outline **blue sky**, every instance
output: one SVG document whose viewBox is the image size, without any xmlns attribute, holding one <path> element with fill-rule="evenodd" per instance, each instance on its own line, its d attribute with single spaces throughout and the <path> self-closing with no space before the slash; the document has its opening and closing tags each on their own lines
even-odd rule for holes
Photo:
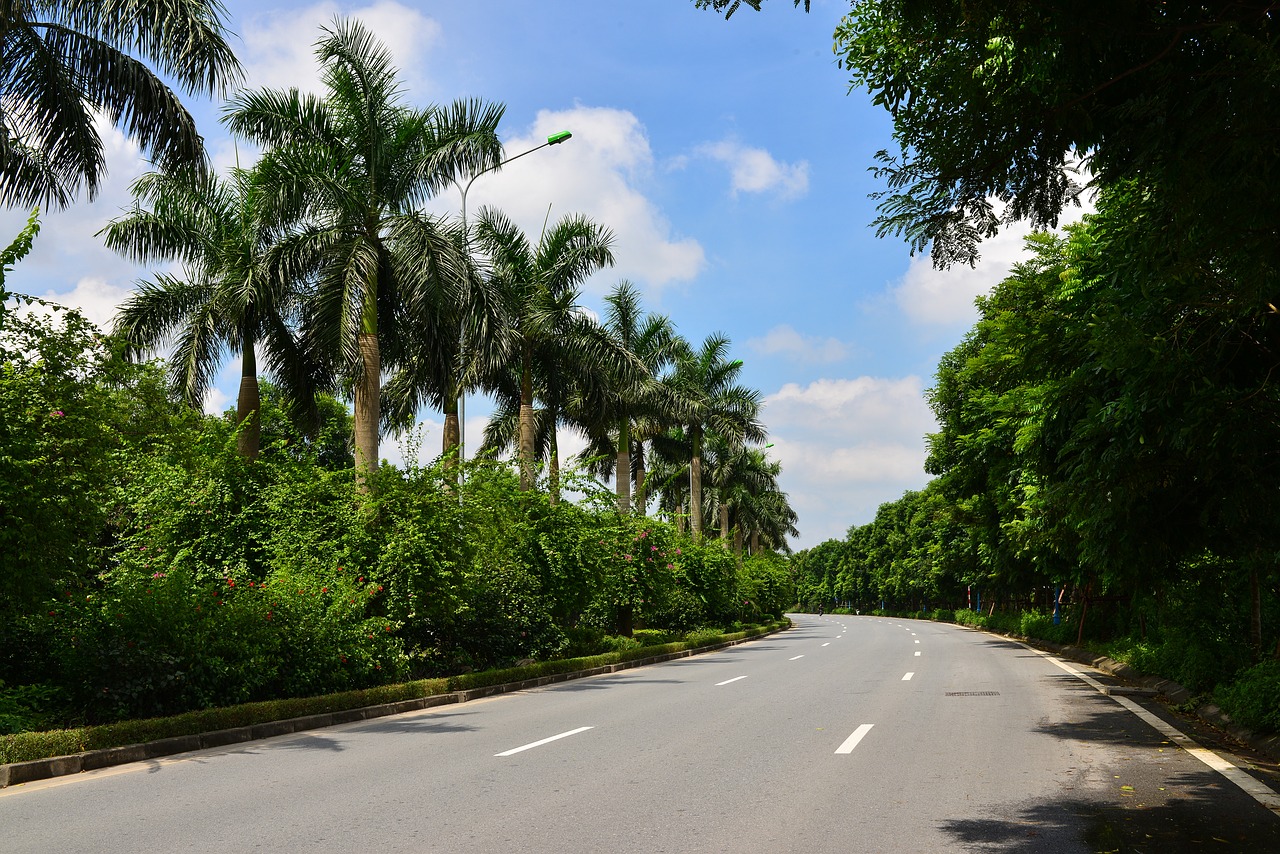
<svg viewBox="0 0 1280 854">
<path fill-rule="evenodd" d="M 925 484 L 923 435 L 936 427 L 923 398 L 940 355 L 958 343 L 975 318 L 972 299 L 1001 279 L 1020 251 L 1022 230 L 989 242 L 978 268 L 938 272 L 897 238 L 875 238 L 873 154 L 892 145 L 888 115 L 850 85 L 831 51 L 831 36 L 848 0 L 814 0 L 809 15 L 773 0 L 759 14 L 744 6 L 731 20 L 695 9 L 691 0 L 647 0 L 643 3 L 593 0 L 469 0 L 465 1 L 385 0 L 371 4 L 231 0 L 227 5 L 235 47 L 253 87 L 319 89 L 313 49 L 320 27 L 340 15 L 360 18 L 392 50 L 405 83 L 405 100 L 420 106 L 471 96 L 506 103 L 502 133 L 508 156 L 530 148 L 560 129 L 574 133 L 570 142 L 532 154 L 474 182 L 467 208 L 496 205 L 535 235 L 547 214 L 584 213 L 615 230 L 618 264 L 589 281 L 583 304 L 598 311 L 603 293 L 624 277 L 642 288 L 648 309 L 670 315 L 681 334 L 696 344 L 715 330 L 727 334 L 744 365 L 742 381 L 762 391 L 773 456 L 783 464 L 782 486 L 800 515 L 797 548 L 809 547 L 872 519 L 878 505 Z M 46 215 L 33 252 L 9 278 L 14 289 L 79 306 L 104 327 L 135 281 L 150 274 L 105 250 L 93 234 L 130 202 L 128 186 L 147 167 L 129 141 L 107 130 L 109 177 L 97 201 Z M 219 122 L 221 104 L 187 97 L 217 164 L 251 160 L 255 152 L 232 141 Z M 230 358 L 206 409 L 219 412 L 234 397 L 239 364 Z M 478 399 L 467 408 L 468 444 L 482 432 L 487 406 Z M 441 417 L 423 412 L 426 452 L 439 452 Z M 17 234 L 27 213 L 0 211 L 0 233 Z M 430 205 L 436 213 L 458 213 L 460 194 L 445 192 Z M 396 461 L 402 453 L 394 437 L 385 437 L 383 455 Z M 581 447 L 567 434 L 561 447 Z"/>
</svg>

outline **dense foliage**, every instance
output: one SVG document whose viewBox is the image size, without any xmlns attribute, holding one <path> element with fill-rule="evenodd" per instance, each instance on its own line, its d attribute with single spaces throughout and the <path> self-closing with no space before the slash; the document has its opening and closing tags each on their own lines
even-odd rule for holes
<svg viewBox="0 0 1280 854">
<path fill-rule="evenodd" d="M 1275 190 L 1280 18 L 1271 2 L 1093 4 L 935 0 L 855 0 L 834 33 L 834 50 L 854 89 L 863 89 L 892 116 L 896 150 L 879 152 L 879 233 L 905 236 L 913 251 L 928 251 L 937 266 L 976 262 L 981 243 L 1013 220 L 1051 227 L 1087 187 L 1098 212 L 1064 236 L 1034 235 L 1023 262 L 979 306 L 982 317 L 963 342 L 942 358 L 930 397 L 940 431 L 929 438 L 929 487 L 882 506 L 874 521 L 795 557 L 800 601 L 923 612 L 931 606 L 973 621 L 1058 639 L 1108 641 L 1114 653 L 1203 692 L 1221 684 L 1220 697 L 1243 721 L 1275 729 L 1280 689 L 1275 663 L 1280 608 L 1280 392 L 1280 313 L 1277 309 L 1280 216 Z M 732 14 L 738 0 L 695 0 L 697 6 Z"/>
<path fill-rule="evenodd" d="M 1061 640 L 1108 642 L 1115 654 L 1202 692 L 1228 683 L 1276 649 L 1280 633 L 1280 531 L 1277 527 L 1279 394 L 1273 383 L 1277 318 L 1273 309 L 1247 310 L 1233 292 L 1231 258 L 1204 269 L 1172 249 L 1157 263 L 1135 262 L 1130 246 L 1146 237 L 1145 195 L 1126 186 L 1102 193 L 1098 213 L 1061 237 L 1039 234 L 1028 240 L 1028 256 L 990 296 L 978 300 L 982 317 L 963 342 L 942 358 L 930 397 L 941 430 L 929 438 L 928 468 L 936 477 L 926 489 L 881 507 L 874 522 L 795 557 L 801 601 L 908 610 L 972 608 L 1040 614 L 1036 634 Z M 1226 701 L 1242 709 L 1280 699 L 1280 684 L 1266 664 L 1248 674 L 1252 689 L 1224 688 Z M 1057 603 L 1061 623 L 1046 620 Z M 1213 297 L 1193 303 L 1190 292 Z"/>
<path fill-rule="evenodd" d="M 3 618 L 0 625 L 0 724 L 9 730 L 163 714 L 280 697 L 301 696 L 556 657 L 577 648 L 610 648 L 603 638 L 643 627 L 683 631 L 779 614 L 791 599 L 788 575 L 780 560 L 760 554 L 742 561 L 717 542 L 696 542 L 664 521 L 619 515 L 612 495 L 597 484 L 577 484 L 599 500 L 554 503 L 544 491 L 523 491 L 506 463 L 474 463 L 460 488 L 446 465 L 379 470 L 374 500 L 358 492 L 348 444 L 350 417 L 342 406 L 322 405 L 331 422 L 310 437 L 296 430 L 266 386 L 262 452 L 255 461 L 237 453 L 235 418 L 200 417 L 168 394 L 161 366 L 128 364 L 115 356 L 115 345 L 74 312 L 10 311 L 4 313 L 0 410 Z"/>
</svg>

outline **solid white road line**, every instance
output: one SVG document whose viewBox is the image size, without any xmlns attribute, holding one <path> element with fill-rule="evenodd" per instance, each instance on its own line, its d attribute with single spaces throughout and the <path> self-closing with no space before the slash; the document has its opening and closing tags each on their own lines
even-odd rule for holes
<svg viewBox="0 0 1280 854">
<path fill-rule="evenodd" d="M 1268 809 L 1280 814 L 1280 795 L 1215 752 L 1202 747 L 1195 741 L 1127 697 L 1111 695 L 1111 699 L 1137 716 L 1188 753 L 1212 769 L 1217 771 Z M 1048 654 L 1023 644 L 1027 648 L 1090 685 L 1101 693 L 1105 693 L 1103 684 L 1067 663 Z"/>
<path fill-rule="evenodd" d="M 804 657 L 804 655 L 803 654 L 795 656 L 789 659 L 789 661 L 794 661 Z"/>
<path fill-rule="evenodd" d="M 496 754 L 495 757 L 505 757 L 533 748 L 592 729 L 593 727 L 589 726 L 585 726 L 559 734 Z"/>
<path fill-rule="evenodd" d="M 716 688 L 717 687 L 725 685 L 747 678 L 744 674 L 743 676 L 735 677 L 715 684 Z"/>
<path fill-rule="evenodd" d="M 907 672 L 904 676 L 901 681 L 910 681 L 914 675 L 914 672 Z"/>
<path fill-rule="evenodd" d="M 852 752 L 857 745 L 872 728 L 874 724 L 862 724 L 836 749 L 835 754 L 848 754 Z"/>
</svg>

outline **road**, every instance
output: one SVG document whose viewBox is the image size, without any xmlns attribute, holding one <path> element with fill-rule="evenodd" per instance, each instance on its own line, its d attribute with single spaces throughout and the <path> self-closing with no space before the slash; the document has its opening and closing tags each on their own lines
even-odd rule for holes
<svg viewBox="0 0 1280 854">
<path fill-rule="evenodd" d="M 946 624 L 882 618 L 796 615 L 796 628 L 723 651 L 472 702 L 0 789 L 0 852 L 410 852 L 816 852 L 907 852 L 1280 851 L 1280 816 L 1126 708 L 1041 654 L 1019 644 Z"/>
</svg>

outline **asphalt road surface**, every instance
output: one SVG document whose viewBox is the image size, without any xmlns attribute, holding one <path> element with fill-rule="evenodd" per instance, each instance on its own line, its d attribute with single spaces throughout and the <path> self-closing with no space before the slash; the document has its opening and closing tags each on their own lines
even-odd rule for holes
<svg viewBox="0 0 1280 854">
<path fill-rule="evenodd" d="M 794 629 L 722 651 L 472 702 L 0 789 L 0 852 L 444 852 L 734 852 L 1161 852 L 1280 852 L 1280 797 L 1255 777 L 1225 765 L 1257 798 L 1205 763 L 1220 761 L 1166 728 L 1171 715 L 1150 700 L 1122 705 L 1050 658 L 1014 642 L 944 624 L 883 618 L 797 615 Z M 1248 758 L 1220 753 L 1233 765 L 1248 765 Z M 1079 664 L 1069 666 L 1099 681 L 1107 680 Z"/>
</svg>

